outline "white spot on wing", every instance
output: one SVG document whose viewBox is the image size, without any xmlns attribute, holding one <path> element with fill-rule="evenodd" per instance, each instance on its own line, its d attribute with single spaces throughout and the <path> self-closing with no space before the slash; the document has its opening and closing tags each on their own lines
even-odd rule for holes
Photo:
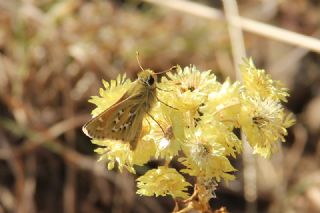
<svg viewBox="0 0 320 213">
<path fill-rule="evenodd" d="M 117 132 L 119 129 L 115 127 L 113 127 L 112 130 L 112 132 Z"/>
<path fill-rule="evenodd" d="M 115 124 L 119 123 L 120 120 L 118 116 L 115 120 Z"/>
<path fill-rule="evenodd" d="M 123 108 L 122 110 L 119 111 L 118 114 L 120 117 L 124 112 Z"/>
</svg>

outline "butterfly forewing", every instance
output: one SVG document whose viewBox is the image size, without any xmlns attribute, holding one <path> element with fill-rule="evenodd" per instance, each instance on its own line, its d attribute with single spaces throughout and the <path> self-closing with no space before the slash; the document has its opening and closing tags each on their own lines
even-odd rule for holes
<svg viewBox="0 0 320 213">
<path fill-rule="evenodd" d="M 134 107 L 134 100 L 130 97 L 126 98 L 122 98 L 116 103 L 112 106 L 94 118 L 86 124 L 83 128 L 85 133 L 89 136 L 93 138 L 99 139 L 103 139 L 107 138 L 121 140 L 130 140 L 126 134 L 119 134 L 119 132 L 125 133 L 125 131 L 135 117 L 136 112 L 131 114 L 130 109 L 133 108 L 137 109 L 137 107 Z"/>
<path fill-rule="evenodd" d="M 145 84 L 141 84 L 137 79 L 128 90 L 117 102 L 100 114 L 94 118 L 84 125 L 83 130 L 85 134 L 92 138 L 97 139 L 108 139 L 121 140 L 127 142 L 129 142 L 132 149 L 135 149 L 136 144 L 142 129 L 142 121 L 145 115 L 150 109 L 155 99 L 155 88 Z"/>
</svg>

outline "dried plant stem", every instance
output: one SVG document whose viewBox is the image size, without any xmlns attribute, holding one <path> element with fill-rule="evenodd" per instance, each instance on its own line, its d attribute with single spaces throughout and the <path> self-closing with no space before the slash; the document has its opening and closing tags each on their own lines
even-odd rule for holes
<svg viewBox="0 0 320 213">
<path fill-rule="evenodd" d="M 230 39 L 232 50 L 234 65 L 236 72 L 236 78 L 241 81 L 241 77 L 239 67 L 244 57 L 246 57 L 246 54 L 242 29 L 238 26 L 234 24 L 233 19 L 234 17 L 238 16 L 238 9 L 236 1 L 231 0 L 231 1 L 227 0 L 223 0 L 223 3 L 227 21 Z"/>
<path fill-rule="evenodd" d="M 245 31 L 259 35 L 272 39 L 307 49 L 315 52 L 320 53 L 320 43 L 319 39 L 297 33 L 266 24 L 246 18 L 238 16 L 234 16 L 230 18 L 229 22 L 238 27 L 240 27 Z M 156 0 L 144 0 L 144 1 L 159 5 L 164 6 L 180 11 L 194 15 L 199 17 L 206 18 L 212 20 L 225 20 L 225 18 L 219 10 L 206 6 L 189 1 L 183 0 L 164 0 L 160 1 Z"/>
<path fill-rule="evenodd" d="M 189 1 L 181 0 L 164 0 L 160 1 L 156 0 L 145 0 L 143 1 L 148 2 L 162 6 L 164 6 L 187 13 L 205 18 L 217 20 L 216 19 L 224 20 L 224 16 L 222 12 L 216 9 L 211 8 L 200 4 Z"/>
<path fill-rule="evenodd" d="M 245 47 L 244 42 L 242 31 L 238 24 L 236 26 L 234 20 L 233 22 L 234 17 L 238 17 L 238 11 L 237 2 L 234 0 L 223 0 L 224 8 L 228 25 L 232 49 L 233 58 L 236 70 L 236 76 L 238 80 L 241 80 L 240 70 L 239 69 L 239 65 L 241 62 L 242 58 L 246 57 Z M 244 169 L 243 173 L 244 177 L 244 196 L 247 203 L 246 213 L 253 213 L 257 212 L 256 200 L 257 200 L 256 172 L 256 168 L 255 159 L 253 155 L 250 147 L 242 131 L 243 149 L 243 163 Z"/>
</svg>

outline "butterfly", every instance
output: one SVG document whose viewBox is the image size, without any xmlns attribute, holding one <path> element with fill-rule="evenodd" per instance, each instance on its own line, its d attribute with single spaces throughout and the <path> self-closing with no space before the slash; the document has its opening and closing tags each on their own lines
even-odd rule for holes
<svg viewBox="0 0 320 213">
<path fill-rule="evenodd" d="M 132 83 L 129 88 L 122 96 L 119 100 L 104 111 L 92 119 L 83 126 L 83 132 L 92 139 L 106 139 L 121 140 L 129 143 L 132 150 L 136 148 L 137 144 L 142 128 L 143 117 L 149 113 L 156 101 L 156 88 L 157 76 L 151 69 L 141 70 L 138 75 L 138 79 L 133 82 Z"/>
</svg>

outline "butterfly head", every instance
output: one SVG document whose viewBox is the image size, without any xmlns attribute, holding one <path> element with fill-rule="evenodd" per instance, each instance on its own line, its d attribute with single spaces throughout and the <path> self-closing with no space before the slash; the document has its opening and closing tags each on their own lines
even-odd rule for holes
<svg viewBox="0 0 320 213">
<path fill-rule="evenodd" d="M 141 71 L 138 75 L 138 80 L 142 82 L 145 86 L 152 88 L 155 88 L 156 86 L 157 77 L 156 75 L 152 70 L 149 69 Z"/>
</svg>

